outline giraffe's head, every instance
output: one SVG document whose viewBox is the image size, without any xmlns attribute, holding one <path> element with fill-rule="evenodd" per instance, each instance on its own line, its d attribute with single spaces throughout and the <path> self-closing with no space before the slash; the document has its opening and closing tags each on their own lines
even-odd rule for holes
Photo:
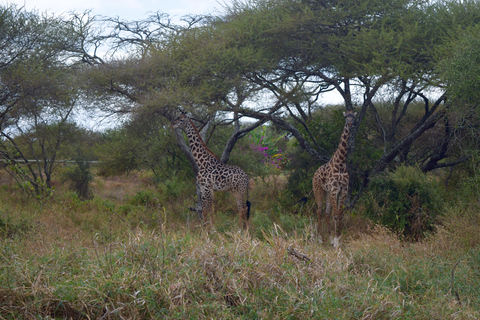
<svg viewBox="0 0 480 320">
<path fill-rule="evenodd" d="M 351 127 L 355 121 L 356 113 L 351 110 L 347 110 L 349 111 L 343 112 L 343 114 L 346 120 L 346 126 Z"/>
<path fill-rule="evenodd" d="M 171 127 L 175 129 L 177 128 L 184 129 L 190 124 L 190 120 L 188 116 L 186 114 L 182 114 L 172 122 Z"/>
</svg>

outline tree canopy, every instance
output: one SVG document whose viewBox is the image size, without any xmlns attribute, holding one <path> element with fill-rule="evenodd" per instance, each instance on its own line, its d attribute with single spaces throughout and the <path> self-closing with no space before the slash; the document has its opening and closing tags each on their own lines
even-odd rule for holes
<svg viewBox="0 0 480 320">
<path fill-rule="evenodd" d="M 477 80 L 479 1 L 450 1 L 396 0 L 388 2 L 377 0 L 348 1 L 298 0 L 256 0 L 247 2 L 235 1 L 219 16 L 185 16 L 177 25 L 166 15 L 159 12 L 139 21 L 124 21 L 119 18 L 90 17 L 89 13 L 73 14 L 67 19 L 45 16 L 12 7 L 3 7 L 2 23 L 1 100 L 4 135 L 7 127 L 36 115 L 55 114 L 60 118 L 49 118 L 48 123 L 68 122 L 65 116 L 80 101 L 108 114 L 148 120 L 162 128 L 182 112 L 189 112 L 203 134 L 210 136 L 222 126 L 232 126 L 220 149 L 222 162 L 227 162 L 236 143 L 251 131 L 268 122 L 296 140 L 296 146 L 312 160 L 309 165 L 316 166 L 330 158 L 332 151 L 325 142 L 326 123 L 318 119 L 333 117 L 324 112 L 332 106 L 325 97 L 334 92 L 342 101 L 340 109 L 358 111 L 358 116 L 349 143 L 351 177 L 359 196 L 371 177 L 397 163 L 418 164 L 424 172 L 455 165 L 467 159 L 455 149 L 458 135 L 467 137 L 472 124 L 472 110 L 478 105 Z M 183 136 L 176 131 L 176 140 L 195 171 L 195 166 Z M 364 155 L 358 143 L 376 151 Z M 102 49 L 111 55 L 101 57 Z M 460 103 L 466 103 L 468 108 L 460 108 Z"/>
</svg>

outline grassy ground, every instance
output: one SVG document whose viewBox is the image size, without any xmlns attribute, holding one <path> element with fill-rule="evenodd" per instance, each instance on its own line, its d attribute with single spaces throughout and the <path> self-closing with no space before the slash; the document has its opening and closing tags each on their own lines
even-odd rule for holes
<svg viewBox="0 0 480 320">
<path fill-rule="evenodd" d="M 177 191 L 174 186 L 153 189 L 142 177 L 96 181 L 96 197 L 89 201 L 80 201 L 74 194 L 58 190 L 54 200 L 41 204 L 33 200 L 26 201 L 14 186 L 3 186 L 0 192 L 0 319 L 312 319 L 476 319 L 480 317 L 480 219 L 478 204 L 446 208 L 442 222 L 434 234 L 420 242 L 408 243 L 381 227 L 373 226 L 359 217 L 349 217 L 341 248 L 335 249 L 313 236 L 312 217 L 285 212 L 274 204 L 275 198 L 270 197 L 268 205 L 261 206 L 270 192 L 278 193 L 276 181 L 256 182 L 265 186 L 252 194 L 252 202 L 257 205 L 252 218 L 250 233 L 239 231 L 233 209 L 233 199 L 228 196 L 218 196 L 215 227 L 207 231 L 199 228 L 194 214 L 188 210 L 195 190 Z"/>
</svg>

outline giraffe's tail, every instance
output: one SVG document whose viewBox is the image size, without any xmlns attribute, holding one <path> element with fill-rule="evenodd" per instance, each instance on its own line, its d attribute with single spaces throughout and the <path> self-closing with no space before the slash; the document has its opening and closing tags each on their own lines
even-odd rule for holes
<svg viewBox="0 0 480 320">
<path fill-rule="evenodd" d="M 308 195 L 302 198 L 290 206 L 296 205 L 297 203 L 301 203 L 303 207 L 303 205 L 305 205 L 308 200 L 308 198 L 313 191 L 313 188 L 308 194 Z"/>
<path fill-rule="evenodd" d="M 308 200 L 308 196 L 304 197 L 299 200 L 290 206 L 293 206 L 299 203 L 303 204 L 302 205 L 306 204 L 306 203 Z"/>
<path fill-rule="evenodd" d="M 247 199 L 246 203 L 247 207 L 247 216 L 246 214 L 247 222 L 250 216 L 251 202 L 248 200 L 249 196 L 249 185 L 247 185 L 246 195 Z"/>
<path fill-rule="evenodd" d="M 246 202 L 247 208 L 247 220 L 249 219 L 250 215 L 251 202 L 247 200 Z"/>
</svg>

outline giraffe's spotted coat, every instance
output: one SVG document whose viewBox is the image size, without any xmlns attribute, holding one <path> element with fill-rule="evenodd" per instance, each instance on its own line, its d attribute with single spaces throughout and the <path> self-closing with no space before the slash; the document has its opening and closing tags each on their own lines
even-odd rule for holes
<svg viewBox="0 0 480 320">
<path fill-rule="evenodd" d="M 196 179 L 201 191 L 202 215 L 205 223 L 214 211 L 214 191 L 231 191 L 234 195 L 236 200 L 241 224 L 245 230 L 248 226 L 248 222 L 250 206 L 248 199 L 249 177 L 240 167 L 228 165 L 221 162 L 217 156 L 205 145 L 192 121 L 186 115 L 182 115 L 172 123 L 173 128 L 179 128 L 185 131 L 188 137 L 192 154 L 199 169 Z"/>
<path fill-rule="evenodd" d="M 315 172 L 312 183 L 317 206 L 318 225 L 319 231 L 321 226 L 323 217 L 325 212 L 328 232 L 331 232 L 331 227 L 332 219 L 331 212 L 333 208 L 333 219 L 335 219 L 335 238 L 337 235 L 337 222 L 340 223 L 343 213 L 343 204 L 348 193 L 349 175 L 348 175 L 346 162 L 347 156 L 347 150 L 350 128 L 354 122 L 356 113 L 348 111 L 343 113 L 346 121 L 341 137 L 339 146 L 330 160 L 326 164 L 322 166 Z M 325 209 L 323 206 L 325 201 Z"/>
</svg>

